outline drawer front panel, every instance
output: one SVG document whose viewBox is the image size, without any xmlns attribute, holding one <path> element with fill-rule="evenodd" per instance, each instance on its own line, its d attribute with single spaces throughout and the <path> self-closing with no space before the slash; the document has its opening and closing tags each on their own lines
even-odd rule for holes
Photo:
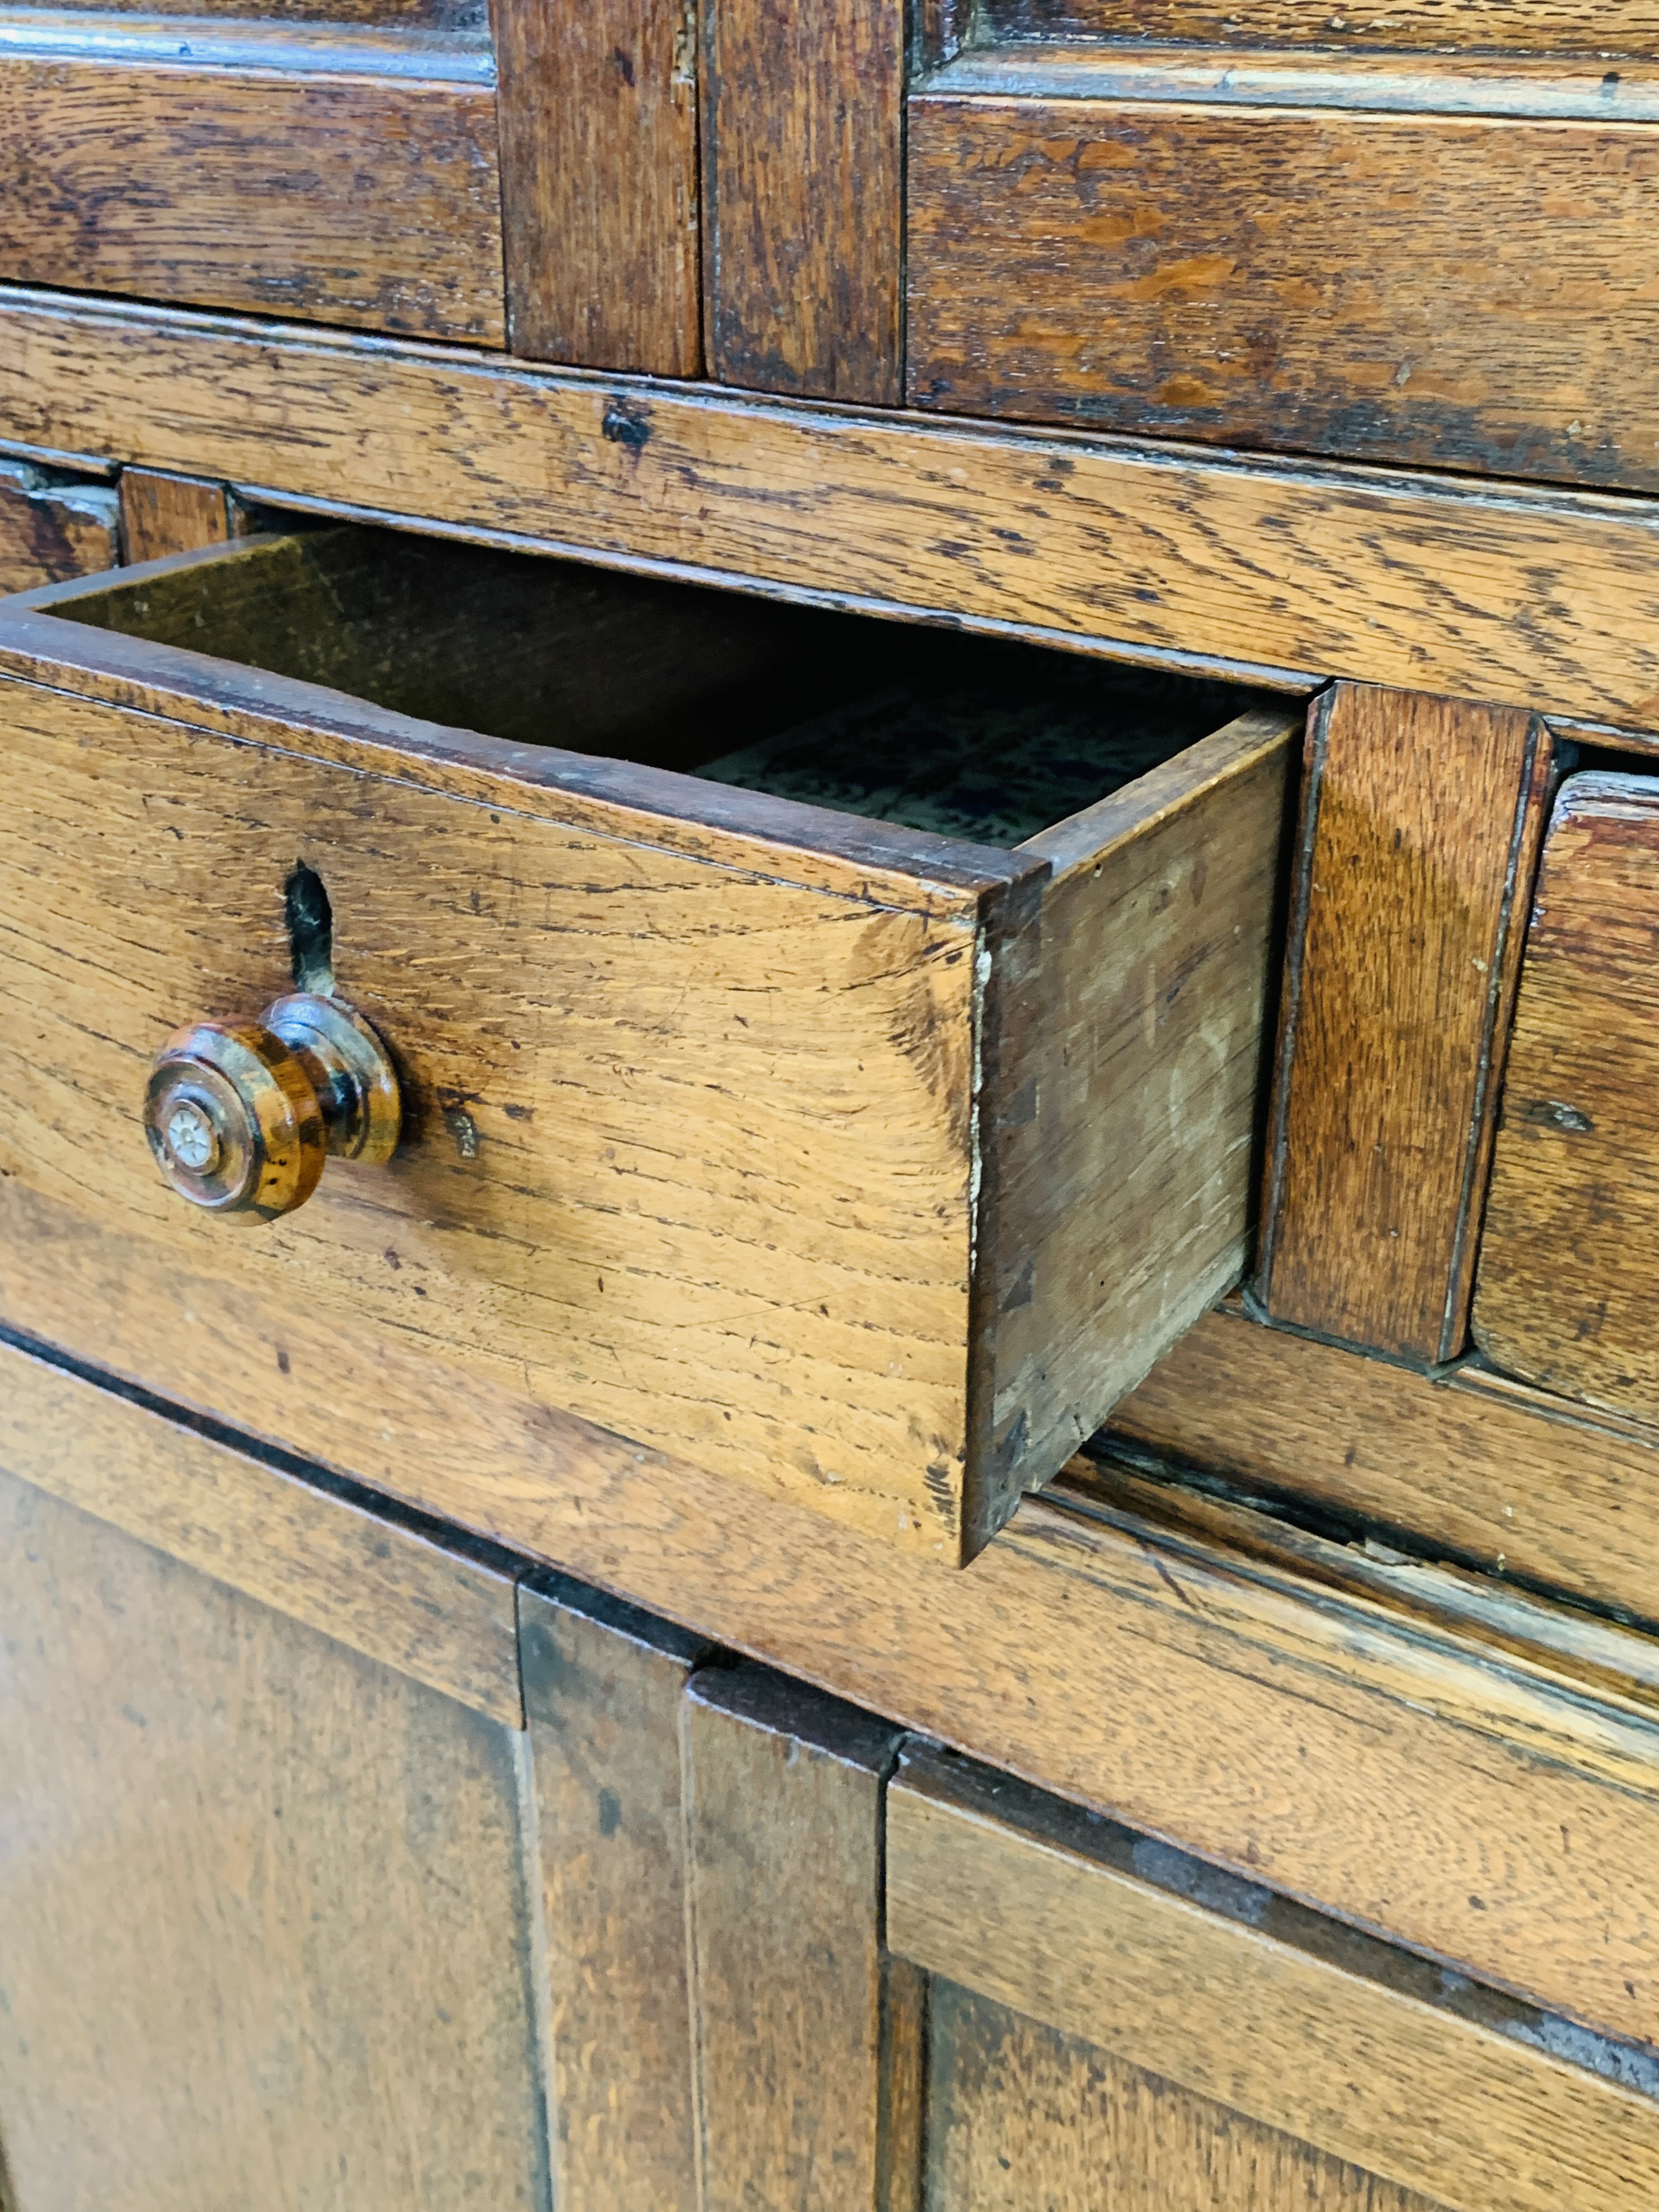
<svg viewBox="0 0 1659 2212">
<path fill-rule="evenodd" d="M 350 28 L 192 24 L 185 64 L 177 34 L 117 16 L 40 17 L 21 10 L 0 24 L 0 257 L 14 280 L 501 345 L 505 337 L 504 275 L 494 64 L 483 37 Z"/>
<path fill-rule="evenodd" d="M 422 763 L 341 741 L 331 761 L 14 682 L 3 693 L 9 819 L 2 841 L 0 1310 L 7 1318 L 288 1446 L 398 1489 L 422 1398 L 441 1438 L 483 1381 L 516 1409 L 517 1452 L 537 1455 L 536 1409 L 557 1407 L 769 1490 L 814 1496 L 844 1517 L 933 1550 L 955 1540 L 966 1423 L 975 909 L 966 896 L 931 914 L 561 821 L 553 795 L 478 775 L 467 794 L 422 787 Z M 298 860 L 319 874 L 331 900 L 337 985 L 390 1043 L 404 1081 L 410 1139 L 387 1169 L 333 1162 L 318 1197 L 275 1225 L 245 1229 L 184 1206 L 155 1175 L 138 1121 L 148 1060 L 170 1031 L 201 1013 L 254 1012 L 291 985 L 283 889 Z M 414 1353 L 422 1383 L 395 1380 Z"/>
<path fill-rule="evenodd" d="M 1659 779 L 1590 771 L 1564 784 L 1546 842 L 1522 973 L 1486 1213 L 1474 1316 L 1475 1339 L 1498 1366 L 1550 1389 L 1650 1420 L 1659 1419 L 1659 1344 L 1653 1329 L 1653 1285 L 1659 1268 L 1659 1151 L 1653 1113 L 1659 1078 Z"/>
<path fill-rule="evenodd" d="M 910 102 L 908 394 L 918 406 L 1634 489 L 1659 484 L 1659 455 L 1652 438 L 1659 245 L 1651 220 L 1659 141 L 1651 125 L 1081 99 L 956 95 L 942 87 Z"/>
</svg>

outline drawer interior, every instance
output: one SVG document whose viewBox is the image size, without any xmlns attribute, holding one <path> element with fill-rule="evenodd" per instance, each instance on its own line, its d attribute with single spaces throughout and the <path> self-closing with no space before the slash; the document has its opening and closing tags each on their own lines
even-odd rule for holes
<svg viewBox="0 0 1659 2212">
<path fill-rule="evenodd" d="M 1052 650 L 762 600 L 713 589 L 353 526 L 301 531 L 50 597 L 53 615 L 323 685 L 398 712 L 513 741 L 612 757 L 985 846 L 1013 848 L 1158 766 L 1239 714 L 1250 696 L 1218 682 L 1117 667 Z"/>
</svg>

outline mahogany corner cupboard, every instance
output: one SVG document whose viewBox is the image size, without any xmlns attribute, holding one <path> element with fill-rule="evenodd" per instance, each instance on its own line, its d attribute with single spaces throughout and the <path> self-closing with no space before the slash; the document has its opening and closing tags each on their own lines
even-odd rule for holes
<svg viewBox="0 0 1659 2212">
<path fill-rule="evenodd" d="M 0 2212 L 1650 2212 L 1659 2179 L 1659 1377 L 1646 1320 L 1659 1249 L 1659 464 L 1654 442 L 1659 11 L 1640 3 L 1218 9 L 1202 0 L 185 0 L 148 10 L 0 7 Z"/>
</svg>

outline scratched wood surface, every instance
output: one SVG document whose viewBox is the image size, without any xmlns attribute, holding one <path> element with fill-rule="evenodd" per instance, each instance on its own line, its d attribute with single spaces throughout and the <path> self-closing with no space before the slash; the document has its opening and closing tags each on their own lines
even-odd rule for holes
<svg viewBox="0 0 1659 2212">
<path fill-rule="evenodd" d="M 1568 779 L 1550 824 L 1532 917 L 1482 1249 L 1474 1328 L 1478 1342 L 1494 1364 L 1540 1386 L 1651 1421 L 1659 1418 L 1659 1367 L 1647 1318 L 1653 1256 L 1659 1249 L 1659 1170 L 1646 1103 L 1655 1065 L 1653 932 L 1659 924 L 1659 783 L 1651 778 L 1594 772 Z"/>
<path fill-rule="evenodd" d="M 908 392 L 912 404 L 957 412 L 1097 425 L 1115 430 L 1632 489 L 1659 488 L 1646 384 L 1659 266 L 1647 214 L 1659 153 L 1647 125 L 1137 105 L 1061 98 L 959 97 L 940 86 L 911 100 L 907 175 Z"/>
<path fill-rule="evenodd" d="M 1655 512 L 1644 501 L 1474 486 L 1439 478 L 1146 449 L 1077 436 L 881 419 L 494 365 L 468 356 L 293 331 L 253 333 L 215 318 L 0 293 L 0 411 L 14 440 L 52 454 L 98 455 L 220 477 L 244 489 L 570 551 L 938 619 L 999 627 L 1111 653 L 1326 673 L 1650 726 L 1659 711 Z"/>
<path fill-rule="evenodd" d="M 842 0 L 835 9 L 805 11 L 781 0 L 703 0 L 702 88 L 705 311 L 710 374 L 722 383 L 826 398 L 896 406 L 902 395 L 902 94 L 906 27 L 903 11 L 886 0 Z"/>
<path fill-rule="evenodd" d="M 248 516 L 226 487 L 187 476 L 125 468 L 118 481 L 122 548 L 126 562 L 138 563 L 217 544 L 248 534 Z"/>
<path fill-rule="evenodd" d="M 930 2205 L 933 2212 L 1026 2212 L 1036 2203 L 1046 2212 L 1090 2212 L 1103 2203 L 1158 2212 L 1433 2212 L 1427 2199 L 1404 2191 L 1281 2134 L 975 1992 L 941 1979 L 931 1984 L 929 2023 Z"/>
<path fill-rule="evenodd" d="M 1382 13 L 1369 8 L 1333 10 L 1323 0 L 1271 0 L 1241 12 L 1231 0 L 988 0 L 987 20 L 996 36 L 1035 38 L 1073 34 L 1143 40 L 1207 40 L 1356 49 L 1401 48 L 1443 53 L 1467 51 L 1578 56 L 1592 58 L 1651 58 L 1659 54 L 1659 11 L 1650 0 L 1397 0 Z"/>
<path fill-rule="evenodd" d="M 688 1954 L 686 1837 L 679 1743 L 680 1703 L 702 1649 L 696 1637 L 562 1577 L 549 1577 L 520 1589 L 520 1616 L 526 1700 L 533 1756 L 547 1947 L 556 2203 L 574 2212 L 698 2212 L 692 1995 Z"/>
<path fill-rule="evenodd" d="M 0 58 L 0 248 L 9 276 L 23 282 L 295 316 L 362 327 L 503 343 L 502 258 L 495 106 L 487 47 L 465 42 L 410 52 L 392 33 L 315 33 L 301 27 L 206 26 L 191 32 L 192 62 L 178 59 L 178 37 L 140 19 L 100 16 L 95 52 L 43 34 L 32 52 L 25 30 Z"/>
<path fill-rule="evenodd" d="M 501 77 L 501 173 L 509 344 L 526 358 L 680 376 L 696 374 L 701 364 L 696 33 L 682 0 L 581 0 L 552 8 L 511 0 L 496 10 L 495 40 Z"/>
<path fill-rule="evenodd" d="M 1552 787 L 1553 740 L 1526 713 L 1340 684 L 1311 718 L 1263 1195 L 1257 1290 L 1274 1318 L 1430 1363 L 1463 1349 L 1480 1215 L 1531 880 Z"/>
<path fill-rule="evenodd" d="M 690 1683 L 682 1711 L 698 2079 L 702 2212 L 750 2212 L 750 2207 L 787 2205 L 804 2212 L 907 2212 L 904 2196 L 892 2192 L 890 2121 L 894 2107 L 913 2125 L 920 2116 L 921 2043 L 912 2011 L 915 1977 L 888 1974 L 880 1940 L 884 1785 L 902 1732 L 889 1724 L 754 1667 L 702 1671 Z M 913 2138 L 906 2162 L 913 2183 L 921 2143 Z"/>
<path fill-rule="evenodd" d="M 532 1395 L 956 1560 L 971 1553 L 1241 1268 L 1266 1029 L 1290 715 L 1250 713 L 1014 854 L 520 739 L 682 744 L 803 641 L 843 683 L 863 636 L 768 610 L 495 556 L 479 562 L 338 532 L 264 541 L 38 606 L 88 616 L 85 627 L 22 612 L 5 634 L 46 650 L 15 665 L 87 696 L 18 691 L 9 757 L 40 757 L 42 784 L 7 853 L 11 927 L 101 1001 L 121 935 L 172 947 L 118 995 L 159 1040 L 198 1006 L 259 1008 L 284 982 L 283 886 L 299 854 L 334 902 L 342 989 L 385 1031 L 402 1061 L 410 1137 L 388 1176 L 337 1187 L 266 1237 L 228 1239 L 146 1186 L 137 1204 L 161 1277 L 183 1263 L 259 1297 L 314 1272 L 314 1358 L 331 1358 L 326 1307 L 479 1359 L 514 1348 Z M 323 1400 L 266 1373 L 264 1406 L 220 1387 L 204 1400 L 135 1305 L 130 1337 L 79 1350 L 359 1477 L 399 1484 L 378 1398 Z M 131 1032 L 76 1045 L 57 986 L 20 973 L 11 1002 L 24 1056 L 106 1122 L 105 1202 L 69 1198 L 114 1228 L 135 1169 Z M 90 942 L 30 914 L 31 884 L 82 843 Z M 290 672 L 502 732 L 474 738 L 285 684 Z M 1175 690 L 1152 701 L 1182 732 L 1221 709 Z M 412 933 L 451 985 L 410 993 L 404 962 Z M 181 849 L 158 869 L 152 797 L 167 792 Z M 812 678 L 800 658 L 794 693 L 759 686 L 774 716 L 801 713 Z M 700 951 L 684 968 L 640 960 L 641 933 Z M 59 1167 L 19 1144 L 30 1186 L 69 1196 Z M 566 921 L 521 919 L 530 880 L 544 917 L 561 882 Z M 167 657 L 174 638 L 255 664 Z M 1062 896 L 1045 935 L 1039 899 L 1051 863 Z M 630 655 L 628 681 L 614 682 L 606 625 Z M 626 636 L 638 614 L 658 617 L 648 651 Z M 147 678 L 161 719 L 129 713 Z M 907 634 L 875 629 L 884 654 Z"/>
<path fill-rule="evenodd" d="M 515 1565 L 507 1556 L 433 1527 L 415 1528 L 363 1494 L 337 1493 L 111 1393 L 19 1348 L 0 1346 L 0 1468 L 228 1585 L 514 1729 L 524 1725 L 514 1608 Z"/>
<path fill-rule="evenodd" d="M 516 1734 L 6 1474 L 0 1474 L 0 1602 L 7 1622 L 0 1704 L 6 1811 L 0 1844 L 0 2133 L 24 2212 L 203 2212 L 276 2203 L 342 2212 L 452 2206 L 459 2176 L 476 2175 L 480 2202 L 537 2212 L 547 2205 L 542 2079 L 528 1972 L 531 1905 L 520 1840 Z"/>
<path fill-rule="evenodd" d="M 935 2000 L 934 2069 L 997 2136 L 1021 2124 L 997 2113 L 1034 2060 L 1076 2084 L 1080 2058 L 1097 2065 L 1092 2095 L 1079 2100 L 1083 2140 L 1054 2148 L 1071 2185 L 1060 2204 L 1100 2202 L 1077 2193 L 1090 2142 L 1128 2199 L 1218 2212 L 1314 2203 L 1404 2212 L 1428 2199 L 1462 2212 L 1547 2212 L 1565 2203 L 1636 2209 L 1648 2202 L 1659 2147 L 1659 2068 L 1629 2067 L 1647 2094 L 1550 2054 L 1550 2024 L 1473 1991 L 1461 2005 L 1435 1972 L 1109 1823 L 1093 1821 L 987 1771 L 921 1746 L 907 1753 L 887 1792 L 889 1942 L 932 1972 L 1090 2047 L 1083 2054 L 1040 2036 L 1001 2053 L 994 2019 Z M 984 2142 L 953 2146 L 964 2177 L 996 2172 Z M 941 2192 L 939 2203 L 1032 2201 Z M 973 2039 L 964 2053 L 948 2039 L 959 2020 Z M 1158 2088 L 1175 2106 L 1159 2126 Z M 1231 2187 L 1202 2154 L 1206 2138 Z"/>
<path fill-rule="evenodd" d="M 1203 1319 L 1114 1412 L 1110 1440 L 1179 1465 L 1224 1474 L 1238 1486 L 1326 1508 L 1438 1553 L 1635 1618 L 1650 1618 L 1659 1560 L 1659 1432 L 1466 1365 L 1438 1381 L 1389 1363 L 1261 1327 L 1224 1308 Z"/>
<path fill-rule="evenodd" d="M 0 459 L 0 591 L 13 592 L 108 568 L 121 558 L 118 495 L 109 485 L 70 479 L 24 462 Z"/>
</svg>

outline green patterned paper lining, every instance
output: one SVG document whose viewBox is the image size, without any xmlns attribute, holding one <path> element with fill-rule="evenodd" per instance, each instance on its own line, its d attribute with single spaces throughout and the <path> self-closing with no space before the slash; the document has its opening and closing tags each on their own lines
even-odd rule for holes
<svg viewBox="0 0 1659 2212">
<path fill-rule="evenodd" d="M 951 837 L 1006 848 L 1014 846 L 1145 774 L 1238 712 L 1237 696 L 1218 685 L 1172 679 L 1116 679 L 1090 670 L 1091 680 L 1066 685 L 1060 696 L 1024 696 L 1010 689 L 893 685 L 701 766 L 702 777 Z"/>
</svg>

